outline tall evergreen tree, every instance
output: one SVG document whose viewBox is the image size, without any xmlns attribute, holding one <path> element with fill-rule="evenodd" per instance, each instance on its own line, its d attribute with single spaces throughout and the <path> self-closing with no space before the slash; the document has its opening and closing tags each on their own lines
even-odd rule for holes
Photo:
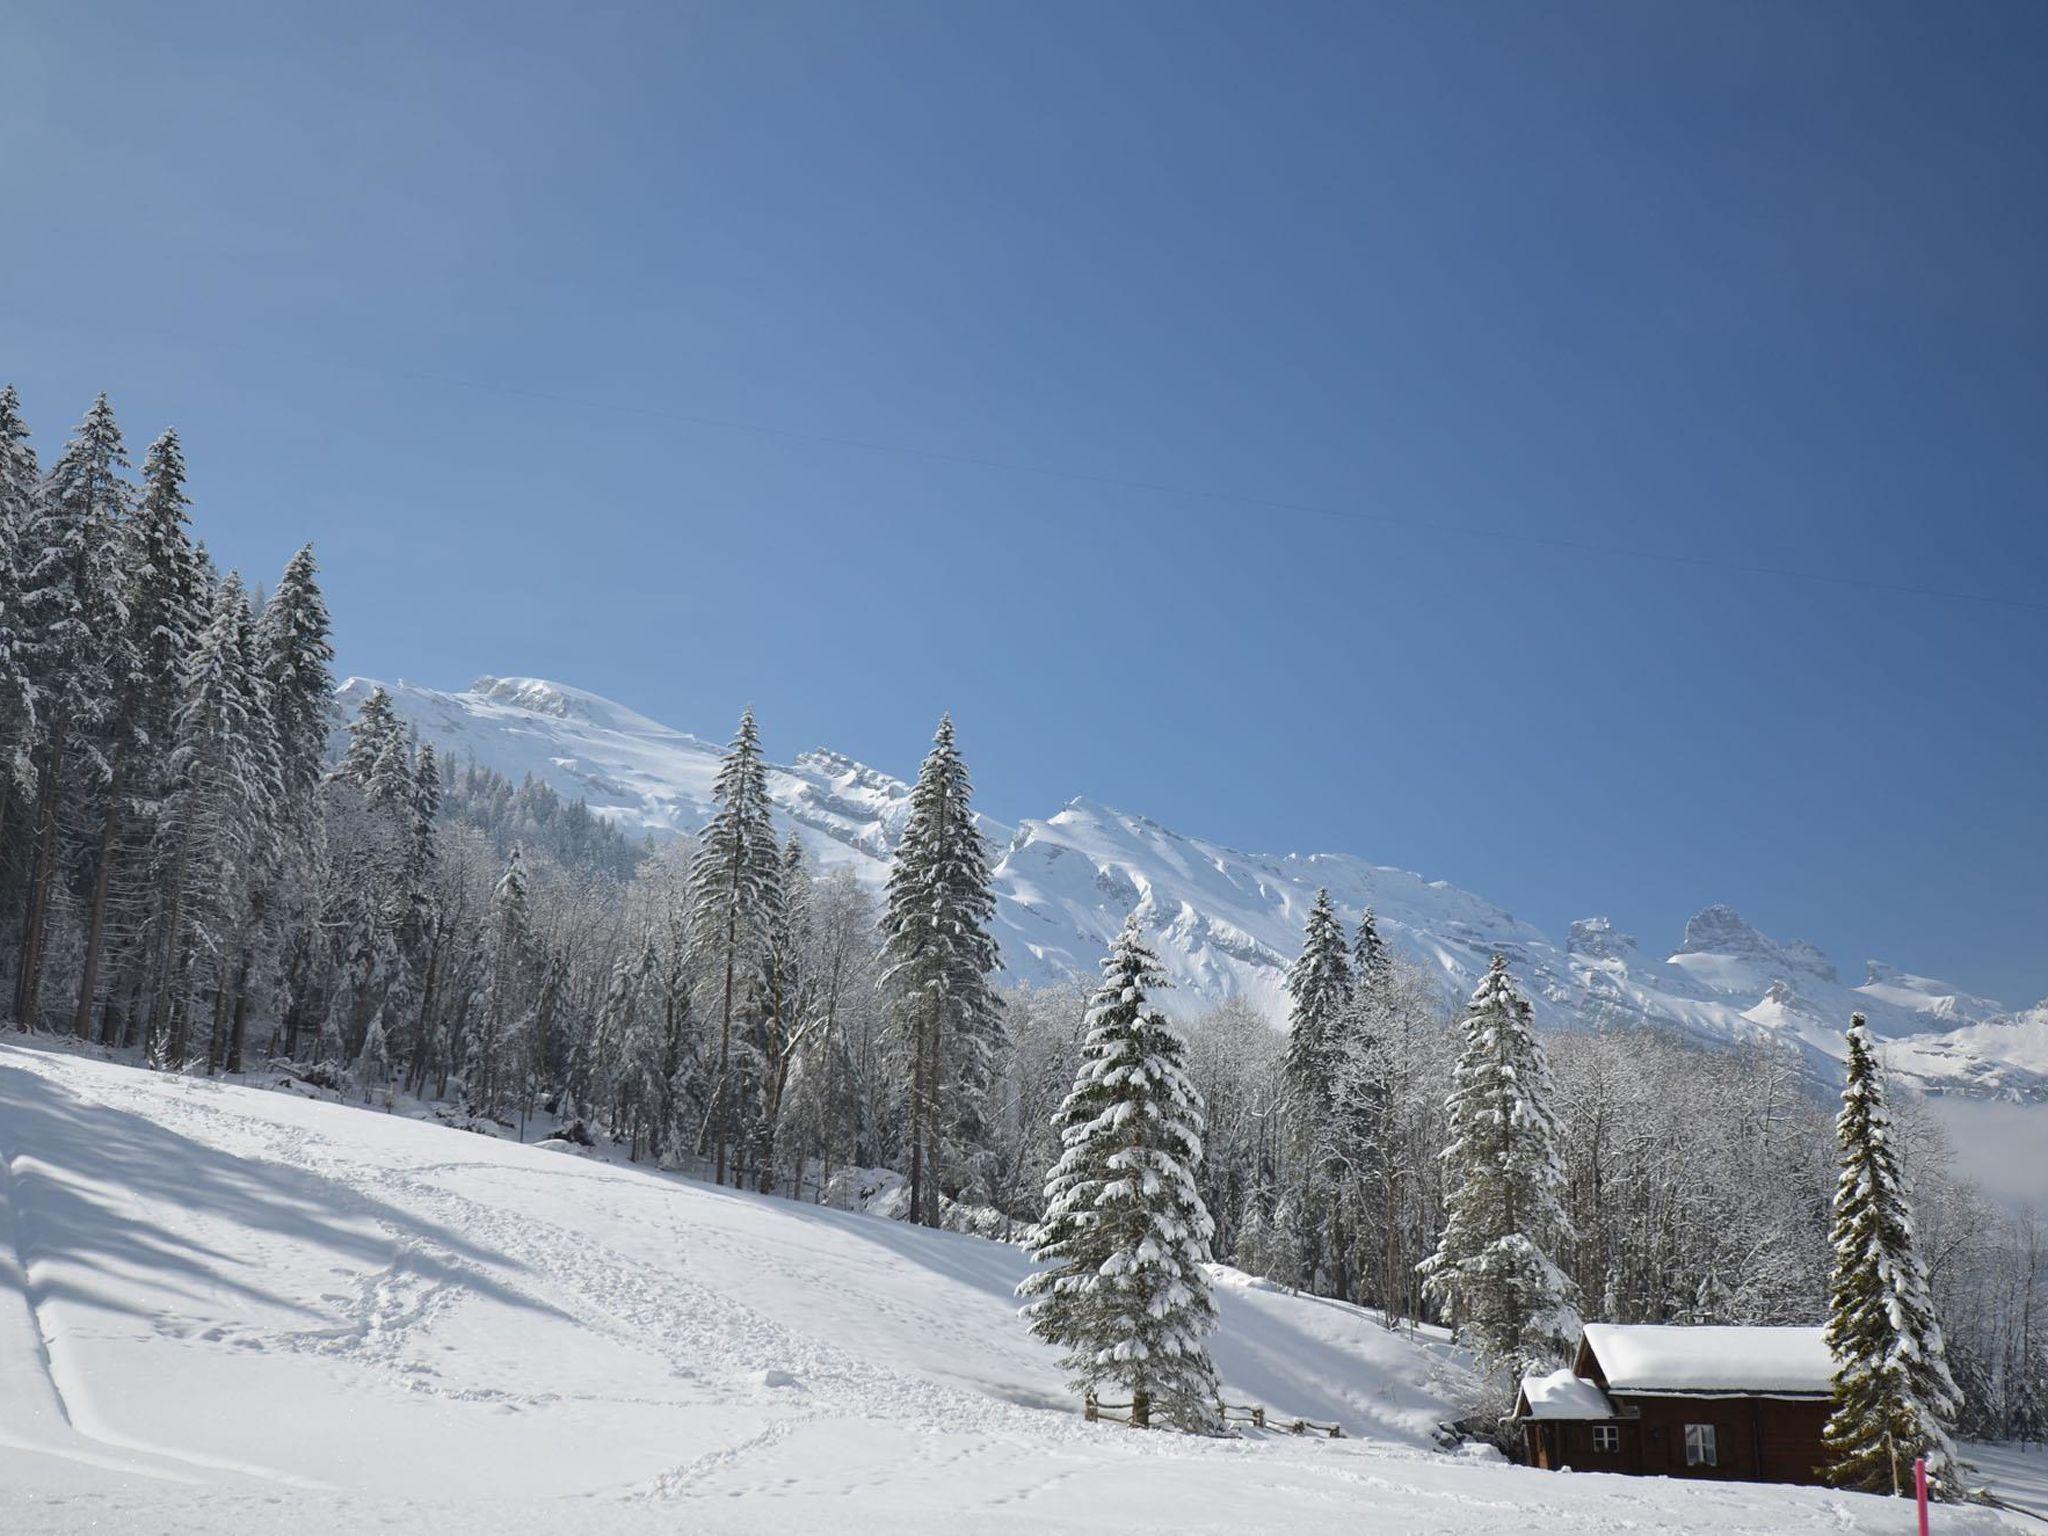
<svg viewBox="0 0 2048 1536">
<path fill-rule="evenodd" d="M 95 737 L 110 709 L 117 681 L 129 671 L 119 554 L 132 491 L 123 474 L 129 463 L 120 430 L 104 394 L 93 405 L 47 477 L 23 567 L 22 603 L 26 632 L 34 636 L 29 669 L 41 702 L 37 800 L 14 1002 L 17 1019 L 31 1027 L 38 1019 L 49 919 L 57 873 L 60 812 L 65 795 L 85 779 L 102 780 L 109 767 Z"/>
<path fill-rule="evenodd" d="M 720 1025 L 718 1052 L 703 1133 L 714 1148 L 715 1179 L 725 1182 L 731 1150 L 740 1133 L 744 1085 L 737 1081 L 734 1054 L 735 1019 L 749 997 L 757 994 L 781 900 L 781 866 L 757 725 L 749 707 L 723 760 L 713 786 L 714 814 L 700 835 L 690 869 L 693 948 L 712 971 Z"/>
<path fill-rule="evenodd" d="M 14 385 L 0 387 L 0 831 L 11 822 L 15 802 L 32 780 L 31 747 L 36 717 L 34 688 L 30 673 L 33 652 L 23 607 L 24 591 L 22 561 L 29 548 L 38 505 L 40 473 Z"/>
<path fill-rule="evenodd" d="M 1361 989 L 1384 988 L 1390 980 L 1393 970 L 1393 957 L 1378 929 L 1374 908 L 1367 906 L 1363 910 L 1355 936 L 1352 954 L 1352 974 L 1354 985 Z"/>
<path fill-rule="evenodd" d="M 239 580 L 231 575 L 216 592 L 207 626 L 197 641 L 174 719 L 168 793 L 157 826 L 155 861 L 158 910 L 155 921 L 154 998 L 150 1023 L 151 1057 L 176 1067 L 189 1052 L 193 984 L 209 978 L 215 989 L 217 1022 L 230 981 L 221 967 L 237 949 L 236 932 L 243 893 L 260 854 L 264 814 L 275 796 L 275 758 L 264 750 L 262 699 L 249 670 L 247 596 Z"/>
<path fill-rule="evenodd" d="M 1427 1295 L 1442 1307 L 1462 1336 L 1490 1360 L 1517 1365 L 1555 1358 L 1577 1325 L 1569 1304 L 1570 1284 L 1550 1255 L 1569 1232 L 1560 1197 L 1564 1182 L 1557 1123 L 1549 1105 L 1551 1082 L 1544 1052 L 1534 1033 L 1532 1009 L 1515 988 L 1504 956 L 1496 955 L 1488 974 L 1476 989 L 1461 1026 L 1463 1041 L 1447 1103 L 1449 1141 L 1442 1156 L 1450 1186 L 1444 1201 L 1448 1219 L 1435 1252 L 1419 1266 Z"/>
<path fill-rule="evenodd" d="M 365 696 L 354 719 L 346 726 L 348 740 L 341 759 L 333 771 L 335 777 L 350 783 L 367 792 L 379 761 L 394 742 L 403 740 L 404 732 L 387 691 L 379 685 Z"/>
<path fill-rule="evenodd" d="M 1825 1472 L 1835 1486 L 1879 1493 L 1899 1493 L 1911 1488 L 1913 1461 L 1926 1458 L 1931 1491 L 1945 1499 L 1963 1495 L 1951 1433 L 1960 1404 L 1929 1291 L 1927 1269 L 1917 1249 L 1910 1194 L 1894 1141 L 1883 1082 L 1864 1015 L 1856 1014 L 1848 1031 L 1847 1079 L 1837 1124 L 1840 1176 L 1834 1201 L 1833 1262 L 1826 1336 L 1836 1361 L 1835 1407 L 1822 1436 L 1832 1458 Z"/>
<path fill-rule="evenodd" d="M 1202 1099 L 1183 1070 L 1184 1042 L 1149 1001 L 1148 992 L 1166 983 L 1134 913 L 1102 962 L 1103 981 L 1089 1002 L 1088 1029 L 1074 1086 L 1054 1121 L 1064 1148 L 1045 1185 L 1046 1215 L 1024 1240 L 1033 1258 L 1048 1265 L 1021 1285 L 1034 1334 L 1063 1349 L 1075 1389 L 1092 1394 L 1104 1388 L 1129 1392 L 1134 1423 L 1144 1425 L 1156 1414 L 1184 1432 L 1211 1433 L 1220 1427 L 1219 1386 L 1203 1340 L 1216 1323 L 1205 1269 L 1214 1225 L 1196 1186 L 1205 1123 Z"/>
<path fill-rule="evenodd" d="M 667 1133 L 662 1119 L 668 1099 L 660 957 L 652 931 L 645 935 L 631 968 L 625 994 L 631 1007 L 618 1025 L 618 1066 L 615 1096 L 624 1117 L 632 1161 L 644 1156 L 657 1156 Z"/>
<path fill-rule="evenodd" d="M 1343 1015 L 1352 998 L 1353 980 L 1345 937 L 1327 889 L 1318 889 L 1311 907 L 1301 953 L 1290 967 L 1285 981 L 1292 1005 L 1286 1067 L 1289 1083 L 1296 1096 L 1298 1113 L 1311 1127 L 1322 1120 L 1329 1110 Z"/>
<path fill-rule="evenodd" d="M 805 984 L 802 941 L 810 886 L 800 841 L 792 829 L 783 847 L 778 889 L 780 895 L 769 929 L 763 976 L 758 1048 L 762 1065 L 756 1141 L 757 1186 L 762 1193 L 772 1193 L 779 1131 L 795 1043 L 803 1026 Z"/>
<path fill-rule="evenodd" d="M 505 1069 L 515 1053 L 509 1048 L 528 1001 L 531 913 L 528 879 L 521 847 L 514 843 L 502 873 L 493 890 L 493 909 L 490 988 L 482 1024 L 473 1039 L 465 1072 L 471 1105 L 489 1116 L 498 1113 L 504 1101 Z"/>
<path fill-rule="evenodd" d="M 260 629 L 262 665 L 276 727 L 288 819 L 297 827 L 310 815 L 312 793 L 324 771 L 333 706 L 331 626 L 310 544 L 293 554 L 263 610 Z M 388 694 L 381 703 L 388 712 Z"/>
<path fill-rule="evenodd" d="M 170 753 L 170 728 L 184 666 L 201 624 L 207 595 L 197 591 L 197 568 L 189 536 L 184 457 L 176 431 L 167 428 L 145 455 L 141 494 L 124 530 L 125 612 L 122 632 L 109 647 L 112 692 L 110 713 L 99 739 L 108 765 L 97 808 L 98 825 L 73 1026 L 80 1038 L 90 1036 L 109 924 L 130 929 L 146 899 L 148 853 Z"/>
<path fill-rule="evenodd" d="M 216 994 L 210 1066 L 240 1072 L 254 973 L 260 956 L 267 948 L 274 914 L 275 886 L 282 855 L 281 828 L 282 776 L 273 716 L 261 664 L 257 620 L 238 572 L 231 572 L 226 585 L 235 596 L 235 674 L 241 689 L 247 727 L 235 747 L 241 766 L 243 827 L 237 851 L 239 860 L 232 890 L 232 920 L 223 949 L 222 990 Z"/>
<path fill-rule="evenodd" d="M 972 817 L 970 775 L 958 752 L 949 714 L 942 719 L 910 797 L 909 814 L 888 875 L 881 926 L 884 967 L 882 982 L 896 1000 L 901 1037 L 910 1068 L 910 1217 L 927 1225 L 938 1225 L 938 1185 L 946 1142 L 977 1128 L 994 1055 L 1004 1040 L 999 1001 L 990 983 L 1000 958 L 989 928 L 995 906 L 987 845 Z"/>
<path fill-rule="evenodd" d="M 441 793 L 438 760 L 431 744 L 422 742 L 415 753 L 406 813 L 408 828 L 402 877 L 404 910 L 399 923 L 400 944 L 409 973 L 420 976 L 415 1018 L 400 1023 L 412 1031 L 414 1060 L 424 1049 L 438 984 L 440 928 L 435 887 L 439 870 L 439 820 Z"/>
</svg>

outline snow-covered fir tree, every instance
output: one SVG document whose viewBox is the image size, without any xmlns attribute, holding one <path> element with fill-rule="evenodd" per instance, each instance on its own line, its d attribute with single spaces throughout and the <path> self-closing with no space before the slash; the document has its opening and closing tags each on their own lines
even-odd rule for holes
<svg viewBox="0 0 2048 1536">
<path fill-rule="evenodd" d="M 1911 1197 L 1896 1145 L 1881 1072 L 1864 1015 L 1856 1014 L 1848 1031 L 1847 1081 L 1836 1126 L 1841 1171 L 1834 1203 L 1833 1260 L 1826 1338 L 1836 1360 L 1835 1407 L 1822 1436 L 1831 1458 L 1825 1470 L 1833 1485 L 1883 1494 L 1911 1490 L 1915 1458 L 1926 1458 L 1931 1491 L 1945 1499 L 1963 1495 L 1951 1433 L 1960 1404 L 1931 1300 L 1926 1267 L 1917 1247 Z"/>
<path fill-rule="evenodd" d="M 493 892 L 491 966 L 488 997 L 464 1067 L 472 1107 L 487 1115 L 499 1114 L 510 1093 L 522 1086 L 515 1081 L 517 1054 L 513 1047 L 516 1030 L 528 1003 L 531 916 L 527 875 L 521 846 L 514 844 Z"/>
<path fill-rule="evenodd" d="M 1379 931 L 1374 909 L 1368 905 L 1363 910 L 1355 935 L 1352 953 L 1352 977 L 1357 988 L 1384 987 L 1390 982 L 1393 971 L 1393 956 Z"/>
<path fill-rule="evenodd" d="M 777 1140 L 794 1054 L 804 1028 L 806 985 L 804 940 L 810 882 L 800 841 L 793 829 L 784 844 L 778 886 L 779 898 L 770 922 L 751 1034 L 752 1047 L 760 1065 L 761 1079 L 751 1152 L 761 1193 L 772 1192 L 777 1150 Z"/>
<path fill-rule="evenodd" d="M 626 1123 L 631 1159 L 658 1154 L 666 1128 L 664 1122 L 670 1100 L 664 1011 L 662 1006 L 661 959 L 653 933 L 645 935 L 616 1000 L 624 1003 L 624 1012 L 615 1025 L 618 1036 L 617 1070 L 613 1090 L 620 1118 Z"/>
<path fill-rule="evenodd" d="M 690 868 L 691 945 L 708 971 L 713 1008 L 719 1020 L 719 1037 L 701 1143 L 713 1149 L 715 1180 L 725 1183 L 733 1149 L 746 1132 L 749 1089 L 754 1080 L 744 1038 L 736 1039 L 735 1023 L 750 997 L 758 997 L 773 930 L 780 919 L 782 868 L 757 725 L 750 707 L 725 755 L 713 785 L 714 814 L 699 836 Z"/>
<path fill-rule="evenodd" d="M 1297 1096 L 1303 1121 L 1312 1127 L 1328 1112 L 1335 1070 L 1342 1016 L 1352 999 L 1353 979 L 1346 939 L 1327 889 L 1318 889 L 1307 920 L 1303 949 L 1287 972 L 1286 985 L 1291 1005 L 1286 1065 L 1290 1084 Z"/>
<path fill-rule="evenodd" d="M 340 761 L 333 770 L 334 776 L 367 791 L 378 763 L 394 742 L 403 739 L 404 731 L 398 720 L 389 695 L 382 687 L 376 687 L 364 698 L 355 717 L 347 725 L 347 744 Z"/>
<path fill-rule="evenodd" d="M 909 1069 L 911 1217 L 927 1225 L 938 1225 L 939 1183 L 961 1184 L 961 1144 L 977 1135 L 994 1056 L 1004 1039 L 999 1000 L 990 982 L 1000 962 L 989 928 L 995 910 L 987 844 L 972 816 L 970 775 L 957 750 L 953 722 L 944 715 L 911 793 L 904 830 L 890 867 L 881 922 L 884 985 L 896 1001 L 903 1054 Z"/>
<path fill-rule="evenodd" d="M 34 688 L 31 678 L 32 647 L 23 606 L 23 557 L 27 552 L 39 501 L 40 472 L 15 387 L 0 387 L 0 817 L 32 779 L 31 746 L 36 717 Z"/>
<path fill-rule="evenodd" d="M 250 615 L 245 589 L 232 574 L 215 593 L 208 622 L 196 645 L 174 721 L 168 780 L 172 787 L 163 804 L 153 853 L 157 894 L 154 1000 L 149 1021 L 153 1057 L 181 1064 L 191 1051 L 195 982 L 208 981 L 216 1003 L 206 1058 L 215 1059 L 235 992 L 228 969 L 240 955 L 247 892 L 264 852 L 265 821 L 278 793 L 274 752 L 268 751 L 262 699 L 249 664 Z"/>
<path fill-rule="evenodd" d="M 120 553 L 133 490 L 122 474 L 129 464 L 120 428 L 103 393 L 88 412 L 46 478 L 22 563 L 21 603 L 30 674 L 38 699 L 38 789 L 33 815 L 31 862 L 14 997 L 14 1017 L 31 1024 L 38 1019 L 52 904 L 58 895 L 59 829 L 65 798 L 84 782 L 104 783 L 109 767 L 98 735 L 112 707 L 117 685 L 133 668 L 128 653 Z"/>
<path fill-rule="evenodd" d="M 141 492 L 123 529 L 124 610 L 121 629 L 108 647 L 111 706 L 97 737 L 107 768 L 89 815 L 97 819 L 73 1027 L 79 1037 L 91 1037 L 110 925 L 117 939 L 137 930 L 148 905 L 149 854 L 168 767 L 172 717 L 184 666 L 195 640 L 208 596 L 197 589 L 198 571 L 188 532 L 185 461 L 176 432 L 166 429 L 145 455 Z"/>
<path fill-rule="evenodd" d="M 1534 1030 L 1532 1010 L 1513 985 L 1505 957 L 1497 954 L 1471 1000 L 1461 1026 L 1463 1041 L 1446 1104 L 1449 1140 L 1442 1155 L 1449 1187 L 1445 1200 L 1447 1220 L 1435 1251 L 1420 1267 L 1426 1294 L 1442 1308 L 1462 1338 L 1490 1360 L 1516 1366 L 1556 1359 L 1576 1329 L 1568 1281 L 1552 1257 L 1569 1228 L 1560 1197 L 1564 1182 L 1548 1065 Z"/>
<path fill-rule="evenodd" d="M 245 806 L 247 821 L 233 906 L 234 920 L 223 959 L 225 987 L 216 991 L 211 1066 L 236 1073 L 243 1069 L 243 1050 L 256 970 L 269 946 L 275 914 L 275 884 L 282 853 L 280 811 L 283 789 L 274 723 L 260 662 L 256 619 L 238 573 L 230 573 L 229 585 L 240 594 L 235 622 L 236 672 L 241 682 L 249 722 L 239 747 L 243 760 L 243 778 L 251 792 Z"/>
<path fill-rule="evenodd" d="M 1220 1428 L 1219 1388 L 1204 1340 L 1216 1322 L 1205 1269 L 1214 1228 L 1195 1181 L 1203 1150 L 1203 1104 L 1183 1069 L 1184 1044 L 1147 995 L 1166 981 L 1133 913 L 1102 963 L 1103 982 L 1090 1000 L 1087 1033 L 1073 1089 L 1055 1119 L 1064 1149 L 1046 1181 L 1046 1213 L 1025 1240 L 1032 1257 L 1048 1266 L 1025 1281 L 1019 1293 L 1034 1298 L 1025 1310 L 1035 1334 L 1060 1348 L 1077 1391 L 1128 1394 L 1134 1423 L 1164 1421 L 1185 1432 L 1210 1433 Z"/>
<path fill-rule="evenodd" d="M 331 624 L 310 544 L 293 554 L 262 612 L 260 630 L 262 667 L 276 728 L 288 815 L 297 823 L 310 814 L 310 798 L 325 768 L 333 709 Z"/>
</svg>

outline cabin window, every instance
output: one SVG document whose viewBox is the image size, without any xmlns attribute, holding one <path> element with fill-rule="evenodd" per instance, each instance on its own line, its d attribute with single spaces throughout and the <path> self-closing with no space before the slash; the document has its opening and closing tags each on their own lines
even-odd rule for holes
<svg viewBox="0 0 2048 1536">
<path fill-rule="evenodd" d="M 1688 1424 L 1685 1428 L 1686 1465 L 1712 1467 L 1718 1464 L 1715 1426 L 1710 1424 Z"/>
<path fill-rule="evenodd" d="M 1592 1426 L 1592 1438 L 1593 1448 L 1596 1452 L 1610 1454 L 1618 1453 L 1620 1446 L 1618 1426 L 1604 1424 Z"/>
</svg>

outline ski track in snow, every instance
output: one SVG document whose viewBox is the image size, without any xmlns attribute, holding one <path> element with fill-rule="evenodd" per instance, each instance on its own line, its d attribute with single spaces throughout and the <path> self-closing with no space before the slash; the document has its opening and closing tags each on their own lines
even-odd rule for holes
<svg viewBox="0 0 2048 1536">
<path fill-rule="evenodd" d="M 1328 1403 L 1354 1438 L 1198 1441 L 1082 1423 L 1049 1352 L 1027 1337 L 1008 1290 L 1024 1267 L 1016 1251 L 295 1097 L 137 1072 L 51 1052 L 0 1048 L 0 1530 L 258 1532 L 350 1536 L 372 1527 L 451 1536 L 529 1526 L 590 1531 L 860 1532 L 1271 1531 L 1813 1533 L 1899 1530 L 1897 1504 L 1809 1491 L 1536 1473 L 1433 1450 L 1426 1429 L 1449 1408 L 1433 1385 L 1458 1374 L 1442 1344 L 1387 1334 L 1357 1311 L 1222 1274 L 1219 1355 L 1233 1399 L 1264 1396 L 1277 1411 Z M 2007 1530 L 1989 1511 L 1943 1511 L 1943 1532 Z"/>
</svg>

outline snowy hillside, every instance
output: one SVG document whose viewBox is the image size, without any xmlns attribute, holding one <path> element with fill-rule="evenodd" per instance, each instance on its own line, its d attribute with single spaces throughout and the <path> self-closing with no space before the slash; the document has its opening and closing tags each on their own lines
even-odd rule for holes
<svg viewBox="0 0 2048 1536">
<path fill-rule="evenodd" d="M 1230 1397 L 1341 1421 L 1352 1438 L 1202 1441 L 1083 1423 L 1050 1355 L 1017 1320 L 1012 1291 L 1026 1263 L 1007 1245 L 768 1199 L 379 1113 L 8 1046 L 0 1060 L 0 1528 L 26 1532 L 396 1532 L 1191 1531 L 1833 1532 L 1898 1530 L 1899 1505 L 1852 1494 L 1541 1473 L 1437 1449 L 1431 1436 L 1461 1369 L 1444 1344 L 1387 1333 L 1355 1308 L 1288 1295 L 1220 1270 L 1217 1357 Z M 1999 1529 L 1987 1512 L 1942 1512 L 1943 1531 Z"/>
<path fill-rule="evenodd" d="M 1341 854 L 1262 856 L 1182 835 L 1145 818 L 1077 797 L 1048 819 L 982 823 L 998 851 L 996 934 L 1010 975 L 1039 985 L 1093 977 L 1096 960 L 1130 909 L 1141 909 L 1174 985 L 1167 1005 L 1185 1012 L 1238 996 L 1279 1018 L 1283 969 L 1298 948 L 1308 905 L 1319 885 L 1329 887 L 1347 923 L 1372 904 L 1384 935 L 1458 994 L 1470 992 L 1494 952 L 1506 952 L 1548 1021 L 1649 1021 L 1719 1044 L 1771 1037 L 1797 1044 L 1820 1071 L 1832 1072 L 1850 1011 L 1861 1009 L 1892 1047 L 1894 1063 L 1934 1091 L 2048 1100 L 2044 1012 L 2009 1018 L 2000 1003 L 1872 961 L 1861 984 L 1844 983 L 1832 962 L 1808 943 L 1769 939 L 1724 905 L 1696 914 L 1675 949 L 1646 950 L 1603 917 L 1575 923 L 1563 945 L 1486 900 L 1445 883 Z M 386 683 L 398 713 L 437 745 L 516 779 L 532 774 L 630 830 L 671 837 L 704 821 L 720 745 L 668 728 L 594 694 L 539 679 L 485 677 L 462 693 Z M 907 806 L 905 783 L 834 752 L 812 751 L 770 774 L 778 808 L 824 867 L 847 866 L 878 886 Z M 349 710 L 377 683 L 351 678 L 340 692 Z"/>
</svg>

